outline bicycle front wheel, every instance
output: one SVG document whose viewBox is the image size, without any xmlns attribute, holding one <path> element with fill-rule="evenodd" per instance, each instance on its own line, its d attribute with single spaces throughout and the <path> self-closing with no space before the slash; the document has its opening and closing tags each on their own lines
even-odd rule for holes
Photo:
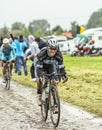
<svg viewBox="0 0 102 130">
<path fill-rule="evenodd" d="M 50 106 L 50 114 L 52 122 L 55 128 L 56 127 L 57 127 L 59 123 L 60 119 L 60 102 L 58 92 L 57 87 L 53 86 L 51 90 L 50 91 L 50 99 L 49 97 L 50 102 L 49 100 Z"/>
<path fill-rule="evenodd" d="M 50 99 L 46 98 L 45 93 L 45 89 L 42 94 L 42 98 L 41 111 L 43 121 L 46 121 L 48 116 L 49 102 L 48 100 Z"/>
<path fill-rule="evenodd" d="M 9 76 L 6 82 L 6 87 L 9 91 L 10 87 L 10 78 Z"/>
<path fill-rule="evenodd" d="M 6 71 L 6 84 L 5 89 L 6 87 L 9 91 L 10 87 L 10 78 L 11 80 L 10 74 L 10 70 L 8 68 Z"/>
</svg>

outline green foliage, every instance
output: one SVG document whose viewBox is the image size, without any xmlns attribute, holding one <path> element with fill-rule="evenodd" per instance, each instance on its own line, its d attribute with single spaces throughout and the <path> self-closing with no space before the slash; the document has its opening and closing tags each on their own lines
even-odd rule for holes
<svg viewBox="0 0 102 130">
<path fill-rule="evenodd" d="M 86 24 L 87 30 L 89 28 L 102 27 L 102 9 L 98 9 L 100 10 L 93 12 L 88 21 L 87 26 Z"/>
<path fill-rule="evenodd" d="M 39 29 L 41 34 L 46 34 L 47 31 L 50 30 L 50 25 L 47 20 L 43 19 L 40 20 L 34 20 L 31 22 L 30 22 L 28 27 L 30 32 L 31 33 L 35 33 L 37 30 L 39 33 Z"/>
<path fill-rule="evenodd" d="M 30 34 L 34 34 L 33 35 L 41 37 L 46 35 L 50 35 L 55 32 L 57 34 L 55 35 L 60 35 L 64 30 L 62 29 L 60 25 L 58 25 L 51 30 L 50 27 L 50 23 L 45 19 L 40 19 L 36 20 L 33 20 L 33 21 L 29 23 L 28 27 L 24 26 L 26 25 L 20 22 L 16 22 L 11 25 L 11 29 L 14 30 L 19 30 L 21 31 L 20 34 L 22 34 L 26 36 Z M 102 9 L 98 9 L 100 10 L 93 12 L 88 21 L 85 27 L 86 28 L 88 29 L 89 28 L 102 27 Z M 77 26 L 79 26 L 76 21 L 73 21 L 70 23 L 71 25 L 69 32 L 71 32 L 74 38 L 77 34 Z M 8 28 L 5 24 L 4 27 L 0 29 L 0 35 L 4 37 L 7 37 L 8 35 Z M 16 35 L 17 35 L 20 33 L 18 31 Z"/>
<path fill-rule="evenodd" d="M 9 36 L 8 32 L 8 28 L 5 24 L 3 28 L 1 28 L 0 35 L 2 37 L 8 37 Z"/>
<path fill-rule="evenodd" d="M 13 22 L 11 29 L 14 30 L 20 30 L 26 26 L 22 23 L 20 22 L 15 22 L 14 24 Z"/>
<path fill-rule="evenodd" d="M 39 37 L 43 37 L 43 35 L 44 35 L 41 29 L 40 28 L 34 32 L 33 35 L 36 37 L 41 36 Z"/>
<path fill-rule="evenodd" d="M 82 107 L 88 111 L 89 111 L 99 116 L 102 116 L 102 86 L 101 88 L 102 82 L 102 57 L 72 57 L 64 56 L 64 61 L 68 75 L 69 75 L 69 82 L 60 86 L 64 86 L 62 87 L 60 87 L 59 92 L 60 90 L 60 95 L 63 100 L 79 106 Z"/>
<path fill-rule="evenodd" d="M 23 27 L 25 28 L 22 28 L 21 33 L 22 35 L 28 37 L 28 36 L 30 33 L 27 27 Z"/>
<path fill-rule="evenodd" d="M 71 27 L 70 31 L 72 34 L 74 38 L 77 34 L 77 23 L 78 22 L 75 21 L 71 22 Z"/>
<path fill-rule="evenodd" d="M 56 27 L 52 29 L 52 32 L 57 34 L 55 35 L 61 35 L 63 31 L 63 30 L 58 24 Z"/>
</svg>

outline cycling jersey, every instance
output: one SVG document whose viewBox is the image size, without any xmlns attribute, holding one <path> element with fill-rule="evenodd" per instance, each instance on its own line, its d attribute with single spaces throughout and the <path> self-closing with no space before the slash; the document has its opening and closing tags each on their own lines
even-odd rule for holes
<svg viewBox="0 0 102 130">
<path fill-rule="evenodd" d="M 63 58 L 61 53 L 58 49 L 56 53 L 52 58 L 48 53 L 47 48 L 43 48 L 40 52 L 39 54 L 38 52 L 37 59 L 38 57 L 37 66 L 37 73 L 38 77 L 40 77 L 42 73 L 43 72 L 48 71 L 46 72 L 51 73 L 51 71 L 54 71 L 51 64 L 49 63 L 51 62 L 45 62 L 45 60 L 51 61 L 52 60 L 57 62 L 60 67 L 59 66 L 60 72 L 61 74 L 62 72 L 64 76 L 66 74 L 64 65 L 63 64 Z"/>
<path fill-rule="evenodd" d="M 10 46 L 12 45 L 8 45 L 8 47 L 4 47 L 2 44 L 1 51 L 1 59 L 4 61 L 11 60 L 15 58 L 15 54 L 14 49 Z"/>
</svg>

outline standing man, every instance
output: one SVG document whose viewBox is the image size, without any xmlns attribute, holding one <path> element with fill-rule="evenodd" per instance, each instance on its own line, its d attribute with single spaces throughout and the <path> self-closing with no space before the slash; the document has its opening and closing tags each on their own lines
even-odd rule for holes
<svg viewBox="0 0 102 130">
<path fill-rule="evenodd" d="M 14 38 L 11 32 L 10 31 L 10 35 L 13 41 L 13 43 L 12 43 L 15 47 L 16 59 L 15 63 L 16 61 L 16 67 L 18 74 L 19 75 L 23 74 L 21 72 L 21 65 L 23 65 L 24 69 L 24 71 L 25 75 L 29 75 L 28 74 L 26 63 L 24 60 L 24 53 L 25 51 L 28 47 L 26 43 L 23 39 L 23 36 L 21 35 L 20 34 L 19 39 L 14 39 Z"/>
<path fill-rule="evenodd" d="M 36 81 L 37 77 L 36 70 L 37 56 L 37 55 L 40 51 L 39 47 L 36 41 L 35 42 L 35 37 L 33 35 L 29 35 L 28 38 L 30 45 L 31 53 L 32 54 L 28 56 L 27 59 L 30 59 L 32 56 L 33 58 L 35 70 L 35 77 L 34 81 Z"/>
<path fill-rule="evenodd" d="M 38 36 L 35 40 L 38 44 L 40 50 L 48 45 L 47 44 L 47 43 L 39 37 Z"/>
</svg>

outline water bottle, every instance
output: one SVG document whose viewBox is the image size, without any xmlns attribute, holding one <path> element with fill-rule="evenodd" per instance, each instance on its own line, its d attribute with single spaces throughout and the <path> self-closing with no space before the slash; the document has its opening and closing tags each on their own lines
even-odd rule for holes
<svg viewBox="0 0 102 130">
<path fill-rule="evenodd" d="M 49 88 L 48 85 L 45 89 L 45 94 L 46 98 L 48 98 L 49 92 Z"/>
</svg>

